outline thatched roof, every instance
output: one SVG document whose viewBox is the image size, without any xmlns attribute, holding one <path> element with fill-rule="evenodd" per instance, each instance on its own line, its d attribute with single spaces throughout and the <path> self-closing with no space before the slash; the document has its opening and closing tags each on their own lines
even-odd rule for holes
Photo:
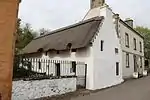
<svg viewBox="0 0 150 100">
<path fill-rule="evenodd" d="M 103 17 L 96 17 L 94 18 L 93 18 L 71 25 L 67 27 L 62 28 L 51 32 L 50 33 L 43 36 L 38 37 L 33 40 L 23 49 L 23 53 L 35 53 L 39 51 L 41 49 L 45 51 L 51 50 L 66 50 L 68 46 L 72 49 L 82 48 L 87 46 L 88 45 L 98 29 L 100 24 L 102 23 Z"/>
</svg>

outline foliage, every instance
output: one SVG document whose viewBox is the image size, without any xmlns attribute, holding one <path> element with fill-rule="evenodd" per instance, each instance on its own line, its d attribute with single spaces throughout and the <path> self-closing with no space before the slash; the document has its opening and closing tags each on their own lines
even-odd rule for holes
<svg viewBox="0 0 150 100">
<path fill-rule="evenodd" d="M 17 24 L 16 38 L 15 47 L 15 54 L 16 56 L 14 58 L 14 63 L 13 74 L 13 78 L 18 78 L 29 77 L 33 76 L 31 77 L 41 77 L 42 75 L 42 78 L 44 74 L 45 76 L 45 73 L 39 73 L 31 71 L 31 62 L 29 61 L 23 61 L 23 58 L 25 58 L 21 55 L 19 55 L 23 48 L 37 36 L 37 34 L 28 23 L 23 26 L 21 24 L 21 19 L 18 19 Z M 42 35 L 46 34 L 50 32 L 50 30 L 42 28 L 42 29 L 39 30 L 40 35 Z"/>
<path fill-rule="evenodd" d="M 134 29 L 137 31 L 144 37 L 144 45 L 145 57 L 148 59 L 150 59 L 150 29 L 146 27 L 138 26 Z"/>
<path fill-rule="evenodd" d="M 29 77 L 31 70 L 31 66 L 30 62 L 24 62 L 22 58 L 22 56 L 15 56 L 14 63 L 13 74 L 13 78 L 20 78 L 25 77 Z M 24 66 L 27 66 L 27 68 L 24 68 Z"/>
<path fill-rule="evenodd" d="M 44 78 L 45 79 L 50 77 L 45 74 L 47 73 L 40 73 L 32 71 L 32 67 L 31 62 L 29 59 L 23 59 L 25 58 L 21 55 L 17 56 L 15 56 L 14 62 L 13 75 L 13 79 L 21 79 L 19 78 L 23 79 L 27 79 L 26 78 L 33 80 L 39 79 L 37 80 L 42 79 Z"/>
<path fill-rule="evenodd" d="M 43 35 L 47 34 L 51 31 L 48 29 L 42 28 L 39 30 L 40 36 Z"/>
<path fill-rule="evenodd" d="M 17 25 L 17 29 L 16 36 L 17 34 L 16 41 L 16 45 L 15 43 L 16 47 L 16 53 L 18 53 L 30 42 L 31 42 L 36 35 L 36 32 L 33 31 L 30 25 L 31 24 L 26 23 L 28 24 L 25 24 L 25 26 L 21 27 L 21 19 L 18 19 Z"/>
<path fill-rule="evenodd" d="M 25 24 L 24 26 L 21 26 L 21 19 L 18 19 L 17 24 L 16 38 L 15 47 L 15 55 L 16 55 L 18 55 L 25 46 L 30 42 L 31 42 L 36 35 L 36 32 L 34 32 L 29 24 Z M 29 76 L 30 74 L 31 67 L 28 62 L 28 65 L 24 63 L 23 64 L 22 66 L 18 65 L 21 63 L 19 62 L 22 62 L 20 58 L 23 58 L 20 56 L 15 57 L 17 56 L 15 56 L 14 59 L 14 64 L 13 73 L 13 77 L 16 77 Z M 24 67 L 21 67 L 24 65 L 28 67 L 26 70 Z"/>
</svg>

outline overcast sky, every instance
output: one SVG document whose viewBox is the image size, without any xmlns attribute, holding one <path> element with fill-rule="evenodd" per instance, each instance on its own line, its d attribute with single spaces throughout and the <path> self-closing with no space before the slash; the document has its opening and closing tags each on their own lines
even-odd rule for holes
<svg viewBox="0 0 150 100">
<path fill-rule="evenodd" d="M 33 28 L 33 29 L 38 30 L 41 28 L 51 29 L 51 30 L 65 26 L 72 24 L 81 20 L 90 8 L 90 0 L 22 0 L 22 1 L 20 5 L 19 18 L 21 18 L 23 22 L 28 23 L 30 23 Z M 135 23 L 133 24 L 138 25 L 142 25 L 146 27 L 150 27 L 150 6 L 150 1 L 148 0 L 106 0 L 106 2 L 113 10 L 113 12 L 118 13 L 120 14 L 121 18 L 125 19 L 126 18 L 130 18 L 134 19 Z"/>
</svg>

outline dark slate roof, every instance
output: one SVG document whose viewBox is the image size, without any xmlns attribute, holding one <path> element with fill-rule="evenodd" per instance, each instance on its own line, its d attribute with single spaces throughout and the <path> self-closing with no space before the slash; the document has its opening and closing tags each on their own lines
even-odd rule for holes
<svg viewBox="0 0 150 100">
<path fill-rule="evenodd" d="M 69 43 L 72 49 L 82 48 L 87 46 L 88 45 L 98 29 L 100 24 L 101 24 L 104 17 L 95 17 L 90 19 L 68 26 L 51 32 L 50 33 L 43 36 L 38 37 L 33 40 L 24 48 L 22 53 L 27 53 L 25 54 L 31 53 L 35 53 L 39 51 L 41 49 L 45 51 L 52 50 L 66 50 Z"/>
<path fill-rule="evenodd" d="M 138 32 L 133 28 L 124 21 L 120 19 L 120 23 L 121 22 L 132 31 L 134 32 L 139 36 L 144 39 L 144 37 Z"/>
</svg>

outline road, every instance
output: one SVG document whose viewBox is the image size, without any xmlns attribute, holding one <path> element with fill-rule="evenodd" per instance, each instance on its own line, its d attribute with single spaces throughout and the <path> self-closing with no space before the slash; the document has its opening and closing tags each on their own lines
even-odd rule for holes
<svg viewBox="0 0 150 100">
<path fill-rule="evenodd" d="M 90 95 L 82 96 L 70 99 L 73 100 L 150 100 L 150 76 L 147 77 L 135 80 L 130 80 L 122 84 L 111 88 L 105 89 L 95 93 L 91 93 Z"/>
</svg>

